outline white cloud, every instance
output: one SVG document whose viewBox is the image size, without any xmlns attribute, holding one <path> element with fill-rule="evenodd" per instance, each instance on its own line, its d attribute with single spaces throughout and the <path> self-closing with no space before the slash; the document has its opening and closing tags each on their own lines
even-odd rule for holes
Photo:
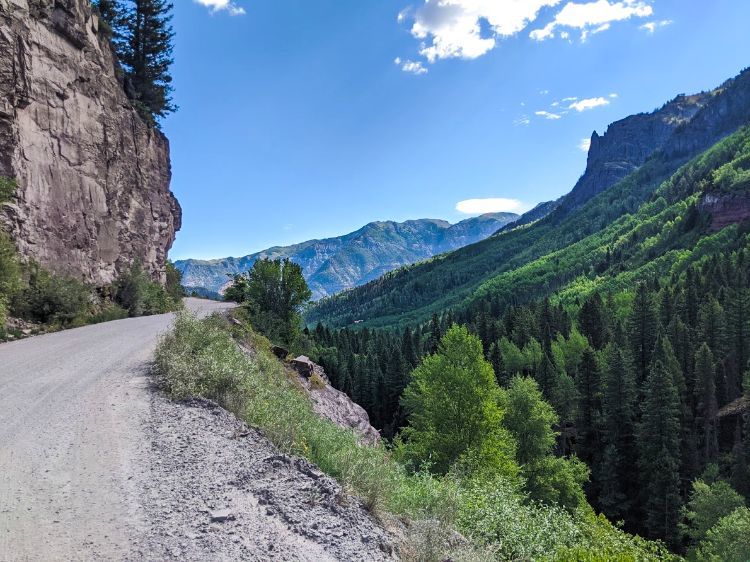
<svg viewBox="0 0 750 562">
<path fill-rule="evenodd" d="M 581 30 L 581 38 L 584 42 L 589 33 L 597 33 L 608 30 L 613 22 L 626 20 L 635 17 L 641 18 L 650 16 L 654 13 L 652 6 L 641 0 L 624 0 L 620 1 L 598 0 L 594 2 L 582 3 L 568 2 L 556 15 L 553 21 L 543 27 L 530 32 L 530 37 L 538 42 L 555 37 L 555 28 L 564 27 Z"/>
<path fill-rule="evenodd" d="M 243 15 L 246 13 L 245 9 L 239 6 L 231 0 L 193 0 L 196 2 L 209 8 L 212 14 L 218 11 L 226 10 L 231 16 Z"/>
<path fill-rule="evenodd" d="M 461 201 L 456 204 L 456 210 L 464 214 L 475 215 L 498 212 L 521 212 L 529 207 L 519 200 L 506 198 L 485 198 L 483 199 L 470 199 Z"/>
<path fill-rule="evenodd" d="M 601 106 L 609 105 L 610 101 L 605 98 L 601 97 L 592 98 L 584 99 L 571 103 L 568 109 L 572 109 L 581 112 L 595 108 Z"/>
<path fill-rule="evenodd" d="M 549 120 L 558 120 L 562 117 L 558 114 L 557 114 L 545 111 L 536 111 L 535 114 Z"/>
<path fill-rule="evenodd" d="M 402 72 L 410 73 L 416 75 L 420 75 L 427 74 L 428 70 L 421 61 L 402 60 L 399 56 L 394 60 L 394 64 L 401 67 Z"/>
<path fill-rule="evenodd" d="M 549 94 L 549 90 L 545 89 L 544 90 L 540 90 L 539 93 L 541 95 L 547 95 Z"/>
<path fill-rule="evenodd" d="M 580 143 L 578 144 L 578 148 L 584 152 L 588 152 L 590 148 L 591 143 L 591 139 L 589 138 L 583 138 L 585 139 L 581 139 Z"/>
<path fill-rule="evenodd" d="M 654 21 L 648 22 L 640 26 L 640 29 L 644 30 L 651 34 L 655 32 L 657 28 L 666 27 L 674 22 L 671 20 L 663 20 L 659 21 Z"/>
<path fill-rule="evenodd" d="M 530 125 L 531 121 L 527 115 L 524 115 L 514 121 L 514 125 L 519 126 L 525 126 Z"/>
<path fill-rule="evenodd" d="M 398 19 L 402 22 L 410 17 L 414 20 L 410 31 L 413 36 L 421 41 L 420 54 L 432 62 L 441 59 L 455 58 L 472 59 L 478 58 L 495 48 L 499 39 L 516 35 L 534 21 L 542 8 L 558 5 L 562 0 L 424 0 L 424 4 L 412 12 L 400 12 Z"/>
<path fill-rule="evenodd" d="M 615 99 L 619 97 L 620 96 L 616 93 L 610 93 L 609 96 L 610 98 Z"/>
</svg>

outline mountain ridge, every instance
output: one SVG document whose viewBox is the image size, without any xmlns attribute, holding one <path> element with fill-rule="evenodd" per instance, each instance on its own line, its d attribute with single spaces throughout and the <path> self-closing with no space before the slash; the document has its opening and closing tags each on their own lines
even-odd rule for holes
<svg viewBox="0 0 750 562">
<path fill-rule="evenodd" d="M 523 216 L 515 223 L 489 239 L 465 247 L 424 264 L 402 268 L 366 285 L 320 302 L 310 309 L 306 318 L 309 323 L 322 321 L 332 326 L 345 326 L 359 320 L 363 326 L 384 327 L 425 321 L 433 314 L 467 303 L 479 288 L 493 278 L 567 246 L 601 230 L 625 214 L 632 213 L 653 194 L 654 190 L 683 164 L 750 121 L 750 69 L 746 69 L 711 92 L 689 96 L 680 95 L 650 114 L 638 114 L 613 123 L 608 130 L 592 147 L 595 156 L 588 159 L 586 171 L 573 188 L 546 216 L 530 221 Z M 654 136 L 632 143 L 633 123 L 646 124 L 639 134 Z M 626 168 L 633 169 L 618 181 Z"/>
<path fill-rule="evenodd" d="M 313 298 L 318 299 L 372 280 L 396 268 L 423 260 L 491 236 L 498 229 L 519 217 L 513 213 L 488 213 L 452 224 L 442 219 L 414 219 L 401 222 L 389 221 L 374 221 L 353 232 L 337 237 L 310 240 L 287 246 L 276 246 L 238 258 L 232 257 L 207 260 L 179 260 L 174 263 L 183 276 L 183 286 L 189 291 L 195 291 L 208 296 L 218 296 L 229 281 L 229 276 L 249 271 L 255 261 L 265 258 L 288 258 L 300 265 L 313 293 Z"/>
</svg>

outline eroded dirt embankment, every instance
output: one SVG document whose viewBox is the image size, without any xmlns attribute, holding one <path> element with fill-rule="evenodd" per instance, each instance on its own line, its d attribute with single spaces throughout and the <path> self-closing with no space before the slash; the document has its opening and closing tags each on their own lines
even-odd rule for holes
<svg viewBox="0 0 750 562">
<path fill-rule="evenodd" d="M 142 503 L 151 524 L 147 533 L 132 554 L 131 560 L 153 559 L 212 560 L 379 561 L 393 559 L 393 548 L 387 534 L 354 498 L 345 494 L 337 483 L 305 460 L 283 455 L 264 437 L 212 402 L 202 400 L 174 403 L 157 393 L 152 397 L 151 422 L 147 430 L 148 446 L 142 452 L 147 469 L 141 475 Z"/>
</svg>

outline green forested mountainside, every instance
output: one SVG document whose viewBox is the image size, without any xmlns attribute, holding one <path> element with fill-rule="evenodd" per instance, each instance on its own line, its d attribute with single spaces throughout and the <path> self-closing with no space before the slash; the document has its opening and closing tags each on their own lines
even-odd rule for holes
<svg viewBox="0 0 750 562">
<path fill-rule="evenodd" d="M 491 213 L 467 219 L 452 225 L 446 221 L 430 219 L 411 220 L 400 223 L 389 221 L 373 222 L 354 232 L 343 236 L 320 240 L 313 240 L 285 247 L 276 247 L 243 257 L 212 260 L 184 260 L 176 262 L 176 267 L 183 273 L 183 284 L 187 290 L 218 297 L 223 288 L 230 282 L 230 276 L 248 272 L 256 261 L 264 259 L 288 258 L 301 266 L 315 300 L 342 290 L 363 284 L 401 266 L 459 248 L 486 238 L 519 216 L 512 213 Z"/>
<path fill-rule="evenodd" d="M 636 213 L 642 204 L 650 199 L 655 189 L 681 166 L 723 137 L 735 131 L 750 120 L 750 71 L 745 71 L 706 97 L 704 104 L 699 111 L 676 127 L 666 141 L 636 171 L 598 195 L 589 187 L 585 190 L 591 198 L 583 204 L 584 197 L 575 190 L 563 199 L 555 210 L 544 218 L 530 225 L 503 232 L 494 237 L 443 256 L 395 271 L 359 288 L 317 303 L 306 315 L 310 324 L 322 321 L 331 326 L 345 326 L 361 320 L 363 325 L 373 327 L 402 326 L 427 320 L 433 313 L 467 305 L 476 291 L 492 281 L 495 277 L 510 273 L 535 260 L 582 241 L 608 227 L 625 215 Z M 549 286 L 544 290 L 555 290 L 583 271 L 567 271 L 553 266 L 549 271 Z M 514 298 L 521 301 L 536 296 L 515 290 Z"/>
<path fill-rule="evenodd" d="M 459 307 L 434 315 L 429 322 L 412 324 L 401 331 L 364 328 L 334 330 L 321 324 L 309 332 L 310 354 L 324 366 L 332 381 L 367 409 L 374 424 L 389 437 L 410 426 L 410 400 L 400 400 L 420 364 L 439 349 L 438 344 L 453 323 L 465 325 L 477 338 L 501 388 L 510 388 L 517 374 L 533 378 L 558 417 L 557 453 L 564 457 L 575 455 L 591 470 L 585 489 L 590 504 L 613 521 L 624 520 L 626 530 L 664 541 L 674 550 L 700 560 L 710 560 L 707 548 L 720 553 L 732 540 L 732 522 L 745 520 L 743 504 L 750 499 L 750 142 L 750 127 L 744 127 L 688 162 L 649 195 L 641 206 L 601 225 L 595 233 L 487 281 Z M 600 197 L 597 207 L 582 208 L 583 213 L 618 211 L 605 203 L 618 192 L 621 196 L 655 171 L 648 166 Z"/>
</svg>

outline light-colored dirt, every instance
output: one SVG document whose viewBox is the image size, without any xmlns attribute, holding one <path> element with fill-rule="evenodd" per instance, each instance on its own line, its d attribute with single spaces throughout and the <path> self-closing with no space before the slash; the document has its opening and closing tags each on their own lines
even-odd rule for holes
<svg viewBox="0 0 750 562">
<path fill-rule="evenodd" d="M 159 335 L 169 329 L 173 315 L 162 315 L 101 324 L 0 345 L 0 561 L 113 560 L 377 560 L 391 558 L 387 535 L 354 500 L 345 498 L 336 484 L 304 461 L 280 456 L 269 442 L 219 408 L 199 401 L 188 405 L 172 403 L 152 388 L 149 373 L 150 361 Z M 201 315 L 225 309 L 225 304 L 186 298 L 186 307 Z M 212 523 L 211 510 L 229 508 L 232 520 Z"/>
</svg>

